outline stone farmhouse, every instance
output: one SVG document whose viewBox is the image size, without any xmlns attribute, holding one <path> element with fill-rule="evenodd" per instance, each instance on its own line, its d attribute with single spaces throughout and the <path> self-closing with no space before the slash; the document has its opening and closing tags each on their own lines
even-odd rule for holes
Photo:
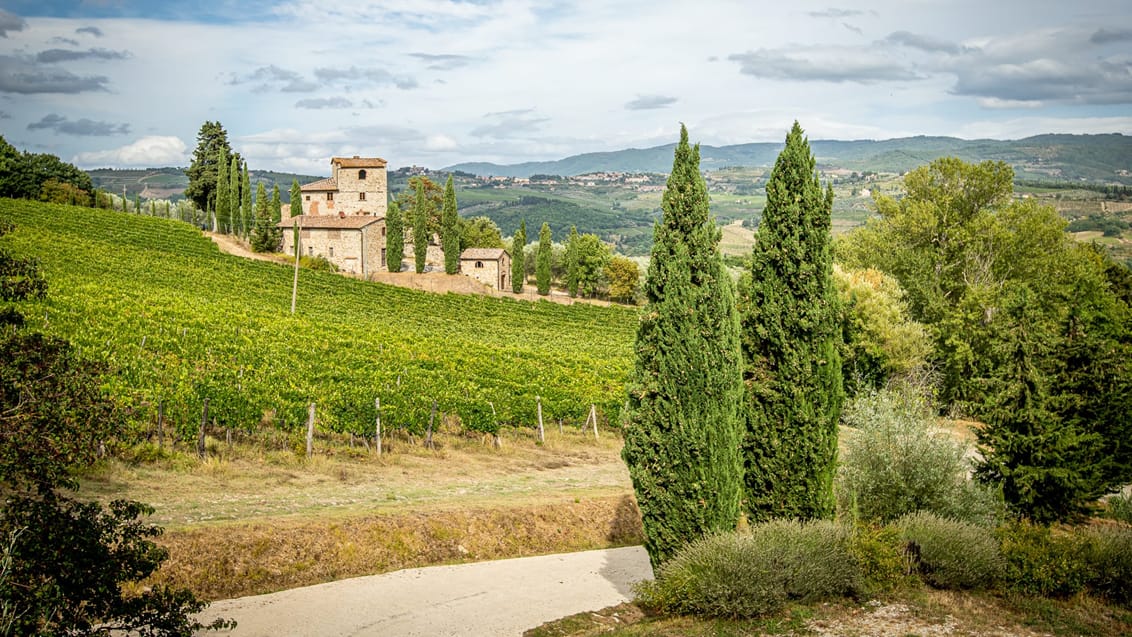
<svg viewBox="0 0 1132 637">
<path fill-rule="evenodd" d="M 355 156 L 351 158 L 331 158 L 331 177 L 301 186 L 303 215 L 283 219 L 278 225 L 283 231 L 283 253 L 293 254 L 294 226 L 300 224 L 300 249 L 305 255 L 323 257 L 342 270 L 368 279 L 372 274 L 387 270 L 387 259 L 396 257 L 386 253 L 386 216 L 388 201 L 386 161 L 380 157 L 366 158 Z M 472 248 L 461 254 L 461 272 L 498 290 L 509 289 L 510 257 L 503 249 L 478 249 Z M 443 264 L 443 255 L 438 245 L 429 245 L 427 263 Z M 401 260 L 413 258 L 411 238 L 406 235 Z M 282 212 L 287 216 L 290 207 L 284 206 Z"/>
<path fill-rule="evenodd" d="M 511 256 L 502 248 L 468 248 L 461 253 L 460 264 L 460 272 L 495 289 L 504 290 L 510 289 Z"/>
</svg>

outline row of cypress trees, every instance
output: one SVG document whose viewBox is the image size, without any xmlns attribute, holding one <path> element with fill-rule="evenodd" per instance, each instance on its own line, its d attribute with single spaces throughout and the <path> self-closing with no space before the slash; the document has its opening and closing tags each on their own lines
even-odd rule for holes
<svg viewBox="0 0 1132 637">
<path fill-rule="evenodd" d="M 766 207 L 757 234 L 750 280 L 736 293 L 717 246 L 721 235 L 709 210 L 708 192 L 699 168 L 699 146 L 690 146 L 683 125 L 662 203 L 662 219 L 657 223 L 645 290 L 646 301 L 635 340 L 635 363 L 629 383 L 623 456 L 629 468 L 642 515 L 648 552 L 654 567 L 672 557 L 690 538 L 735 529 L 742 515 L 752 520 L 786 517 L 807 519 L 831 517 L 833 510 L 832 482 L 836 449 L 836 426 L 844 394 L 836 345 L 836 293 L 831 279 L 830 224 L 833 191 L 821 188 L 807 139 L 796 122 L 768 180 Z"/>
</svg>

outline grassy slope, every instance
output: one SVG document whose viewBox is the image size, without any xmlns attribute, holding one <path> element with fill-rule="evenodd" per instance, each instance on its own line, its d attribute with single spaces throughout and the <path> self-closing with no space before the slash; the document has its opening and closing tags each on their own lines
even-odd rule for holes
<svg viewBox="0 0 1132 637">
<path fill-rule="evenodd" d="M 119 213 L 0 199 L 0 216 L 16 222 L 17 230 L 3 240 L 21 253 L 39 257 L 51 287 L 47 301 L 26 307 L 34 326 L 72 340 L 86 355 L 107 361 L 116 372 L 111 384 L 119 398 L 136 408 L 138 419 L 152 423 L 157 401 L 166 401 L 166 417 L 187 431 L 199 417 L 201 399 L 212 399 L 212 414 L 230 426 L 253 428 L 268 409 L 294 427 L 303 420 L 307 402 L 320 404 L 320 423 L 334 430 L 363 432 L 371 426 L 373 397 L 381 397 L 388 425 L 421 429 L 433 398 L 442 412 L 487 411 L 491 400 L 503 422 L 533 425 L 535 395 L 541 395 L 547 419 L 582 420 L 592 401 L 611 418 L 620 402 L 635 317 L 633 310 L 521 302 L 483 297 L 428 294 L 305 270 L 300 273 L 299 314 L 289 315 L 292 270 L 276 264 L 248 261 L 220 253 L 199 232 L 182 223 Z"/>
</svg>

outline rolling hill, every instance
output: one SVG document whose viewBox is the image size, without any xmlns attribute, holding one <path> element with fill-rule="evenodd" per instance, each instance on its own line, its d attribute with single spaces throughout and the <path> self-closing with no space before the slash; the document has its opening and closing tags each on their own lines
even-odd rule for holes
<svg viewBox="0 0 1132 637">
<path fill-rule="evenodd" d="M 320 428 L 346 433 L 372 432 L 375 398 L 380 398 L 385 425 L 422 433 L 434 400 L 440 412 L 458 416 L 465 430 L 489 431 L 498 423 L 533 425 L 538 395 L 546 419 L 582 423 L 592 403 L 614 423 L 622 401 L 637 311 L 627 308 L 525 302 L 491 297 L 428 294 L 310 270 L 299 271 L 298 313 L 290 314 L 292 271 L 289 267 L 222 254 L 201 232 L 182 222 L 123 213 L 0 198 L 0 217 L 17 225 L 1 242 L 15 253 L 38 258 L 50 286 L 46 301 L 20 304 L 32 327 L 70 340 L 85 355 L 105 363 L 112 371 L 106 385 L 143 428 L 155 422 L 158 405 L 164 405 L 164 418 L 184 436 L 192 435 L 206 397 L 210 416 L 223 426 L 253 431 L 262 421 L 292 432 L 305 422 L 307 404 L 317 403 Z"/>
<path fill-rule="evenodd" d="M 1087 135 L 1050 134 L 1015 140 L 966 140 L 948 137 L 913 137 L 879 141 L 869 140 L 846 141 L 828 140 L 810 141 L 820 167 L 879 172 L 903 172 L 942 156 L 955 156 L 968 161 L 1001 160 L 1013 166 L 1019 178 L 1036 179 L 1079 180 L 1132 184 L 1132 138 L 1121 134 Z M 445 168 L 480 175 L 527 177 L 537 174 L 570 176 L 603 171 L 666 173 L 670 169 L 674 144 L 650 148 L 581 154 L 559 160 L 502 165 L 489 163 L 461 163 Z M 771 166 L 782 148 L 781 143 L 751 143 L 729 146 L 701 146 L 701 168 L 706 171 L 739 166 Z"/>
</svg>

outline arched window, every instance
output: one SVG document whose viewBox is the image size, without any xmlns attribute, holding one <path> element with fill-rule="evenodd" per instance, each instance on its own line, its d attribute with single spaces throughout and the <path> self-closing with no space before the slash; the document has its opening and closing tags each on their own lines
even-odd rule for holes
<svg viewBox="0 0 1132 637">
<path fill-rule="evenodd" d="M 366 179 L 366 170 L 363 169 L 358 171 L 358 180 L 362 180 Z"/>
<path fill-rule="evenodd" d="M 482 268 L 484 267 L 482 261 L 476 261 L 474 267 L 477 268 Z"/>
</svg>

